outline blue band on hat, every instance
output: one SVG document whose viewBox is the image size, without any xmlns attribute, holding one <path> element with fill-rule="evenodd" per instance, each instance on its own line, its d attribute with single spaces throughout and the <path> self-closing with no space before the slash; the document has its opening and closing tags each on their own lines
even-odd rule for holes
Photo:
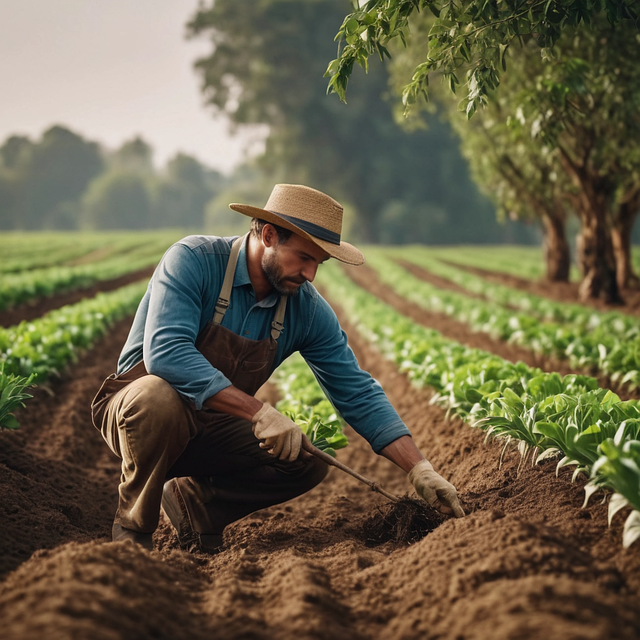
<svg viewBox="0 0 640 640">
<path fill-rule="evenodd" d="M 270 213 L 272 213 L 297 226 L 304 231 L 320 239 L 336 245 L 340 245 L 341 238 L 340 234 L 331 231 L 325 228 L 310 222 L 294 217 L 271 211 Z"/>
</svg>

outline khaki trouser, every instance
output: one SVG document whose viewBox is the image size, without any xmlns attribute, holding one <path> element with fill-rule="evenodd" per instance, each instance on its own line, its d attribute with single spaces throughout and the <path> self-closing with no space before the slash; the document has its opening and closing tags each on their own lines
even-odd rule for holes
<svg viewBox="0 0 640 640">
<path fill-rule="evenodd" d="M 129 383 L 94 409 L 94 421 L 111 449 L 123 460 L 118 508 L 114 521 L 124 527 L 143 532 L 154 532 L 158 523 L 163 485 L 168 478 L 191 475 L 199 480 L 205 480 L 209 488 L 206 505 L 210 520 L 218 530 L 209 533 L 221 533 L 225 526 L 259 509 L 291 499 L 313 488 L 326 476 L 327 466 L 311 456 L 291 462 L 278 460 L 261 448 L 248 421 L 208 410 L 195 412 L 168 383 L 157 376 L 145 375 Z"/>
</svg>

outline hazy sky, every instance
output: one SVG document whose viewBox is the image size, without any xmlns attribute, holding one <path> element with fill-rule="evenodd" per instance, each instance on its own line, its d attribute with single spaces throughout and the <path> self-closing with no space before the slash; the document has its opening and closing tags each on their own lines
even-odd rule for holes
<svg viewBox="0 0 640 640">
<path fill-rule="evenodd" d="M 0 143 L 15 132 L 37 139 L 51 124 L 61 124 L 112 149 L 138 134 L 154 147 L 156 165 L 162 165 L 179 150 L 194 155 L 207 165 L 222 171 L 228 171 L 239 162 L 250 137 L 230 137 L 224 120 L 214 120 L 211 111 L 203 107 L 198 78 L 192 67 L 193 60 L 212 49 L 206 40 L 186 41 L 183 27 L 197 7 L 197 0 L 0 0 Z"/>
</svg>

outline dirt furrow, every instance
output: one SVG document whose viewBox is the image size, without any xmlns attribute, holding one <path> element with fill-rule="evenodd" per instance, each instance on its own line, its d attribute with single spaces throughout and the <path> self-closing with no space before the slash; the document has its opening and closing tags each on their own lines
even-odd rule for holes
<svg viewBox="0 0 640 640">
<path fill-rule="evenodd" d="M 394 611 L 385 630 L 386 637 L 437 638 L 640 638 L 640 615 L 627 609 L 639 593 L 640 582 L 636 576 L 640 561 L 635 551 L 621 549 L 621 519 L 608 529 L 605 504 L 595 502 L 582 510 L 584 480 L 572 484 L 567 469 L 556 476 L 553 462 L 518 470 L 518 455 L 514 450 L 499 469 L 499 446 L 495 443 L 485 444 L 482 435 L 456 419 L 448 420 L 429 403 L 429 391 L 415 389 L 391 364 L 373 355 L 352 330 L 349 335 L 358 356 L 368 360 L 374 376 L 380 380 L 419 444 L 437 468 L 457 486 L 468 515 L 463 520 L 448 521 L 423 540 L 402 551 L 396 551 L 377 569 L 367 600 L 369 607 Z"/>
<path fill-rule="evenodd" d="M 345 267 L 344 271 L 357 284 L 411 319 L 418 324 L 434 329 L 447 338 L 468 346 L 496 354 L 508 361 L 515 362 L 521 361 L 532 367 L 538 367 L 546 371 L 558 371 L 562 376 L 573 371 L 566 362 L 556 359 L 542 357 L 524 348 L 493 338 L 487 333 L 473 331 L 464 323 L 458 321 L 445 314 L 430 311 L 406 299 L 381 282 L 375 270 L 364 266 L 356 268 Z"/>
</svg>

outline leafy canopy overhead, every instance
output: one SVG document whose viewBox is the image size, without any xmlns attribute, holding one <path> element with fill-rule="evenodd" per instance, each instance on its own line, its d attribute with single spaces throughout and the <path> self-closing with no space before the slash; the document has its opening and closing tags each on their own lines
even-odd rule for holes
<svg viewBox="0 0 640 640">
<path fill-rule="evenodd" d="M 335 39 L 345 43 L 338 57 L 330 62 L 325 75 L 330 77 L 328 92 L 335 92 L 345 102 L 348 81 L 356 62 L 366 70 L 369 56 L 373 54 L 390 57 L 387 47 L 392 39 L 399 38 L 406 47 L 411 15 L 426 8 L 436 17 L 428 37 L 428 46 L 423 60 L 415 69 L 410 82 L 403 88 L 402 99 L 407 110 L 421 94 L 427 99 L 429 76 L 434 72 L 441 72 L 454 93 L 460 82 L 458 74 L 466 72 L 468 91 L 465 108 L 468 117 L 487 102 L 487 94 L 499 85 L 501 73 L 506 70 L 506 57 L 508 49 L 516 39 L 521 43 L 533 39 L 542 50 L 553 47 L 564 29 L 592 23 L 596 17 L 604 15 L 612 26 L 621 21 L 631 21 L 637 28 L 640 22 L 640 0 L 457 0 L 369 0 L 347 15 Z"/>
</svg>

